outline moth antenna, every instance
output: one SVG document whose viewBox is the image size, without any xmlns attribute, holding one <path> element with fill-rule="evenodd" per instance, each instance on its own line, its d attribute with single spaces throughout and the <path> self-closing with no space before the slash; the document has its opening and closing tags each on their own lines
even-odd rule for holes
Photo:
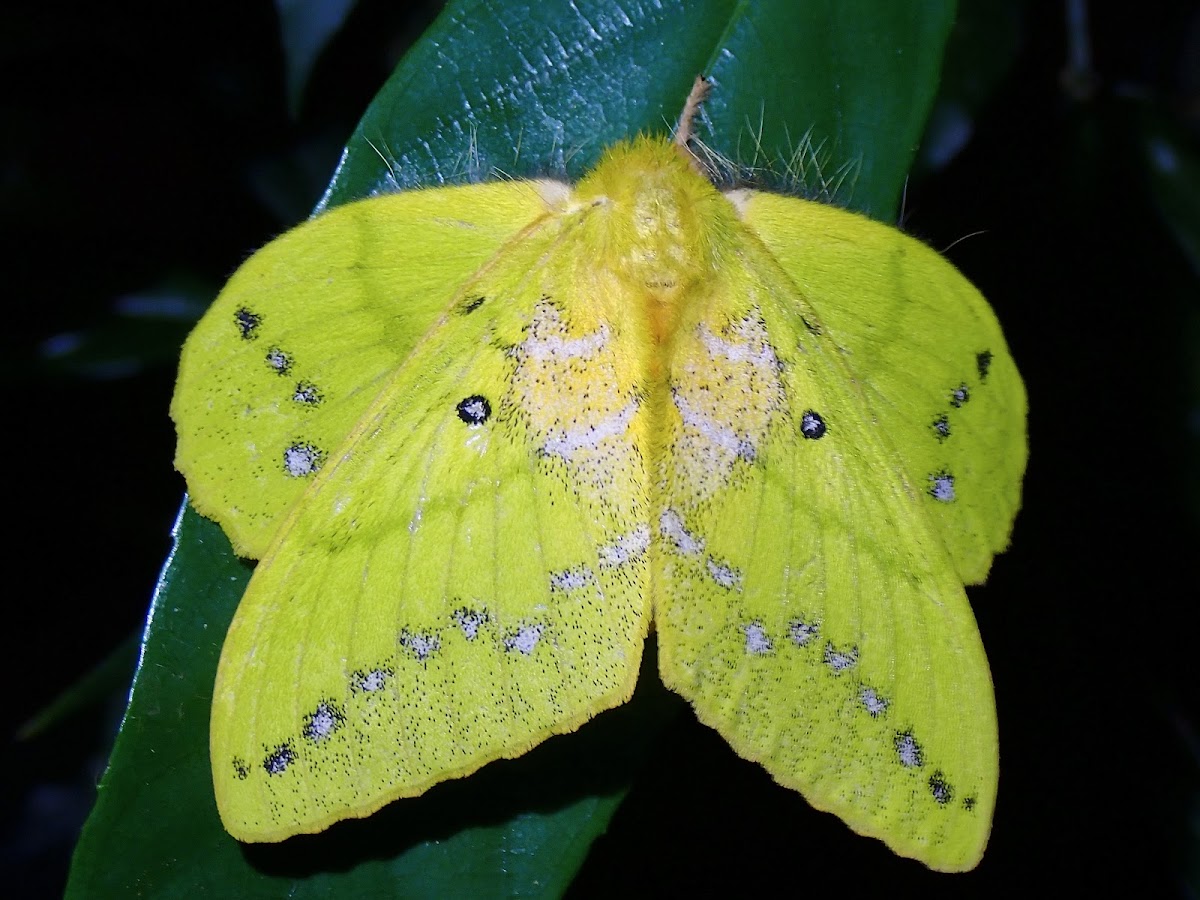
<svg viewBox="0 0 1200 900">
<path fill-rule="evenodd" d="M 689 146 L 689 142 L 695 137 L 694 122 L 702 104 L 711 90 L 711 85 L 703 75 L 698 75 L 686 100 L 674 133 L 674 143 L 685 154 L 693 168 L 700 174 L 709 177 L 703 164 Z"/>
</svg>

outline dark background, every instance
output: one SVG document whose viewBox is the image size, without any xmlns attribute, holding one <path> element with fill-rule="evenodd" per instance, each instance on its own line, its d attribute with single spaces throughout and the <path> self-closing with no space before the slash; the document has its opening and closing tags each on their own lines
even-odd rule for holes
<svg viewBox="0 0 1200 900">
<path fill-rule="evenodd" d="M 971 138 L 948 163 L 918 166 L 907 194 L 905 227 L 948 254 L 993 302 L 1029 387 L 1031 460 L 1012 550 L 998 559 L 987 587 L 971 593 L 997 684 L 1004 764 L 993 838 L 982 870 L 994 885 L 1036 885 L 1041 895 L 1138 890 L 1184 897 L 1200 893 L 1196 633 L 1200 494 L 1200 11 L 1190 3 L 1095 4 L 1088 30 L 1091 66 L 1066 66 L 1073 39 L 1061 3 L 963 3 L 960 20 L 996 30 L 995 60 L 950 51 L 945 90 L 970 99 Z M 169 13 L 120 5 L 37 5 L 3 12 L 0 201 L 6 300 L 1 361 L 16 414 L 5 433 L 12 583 L 6 607 L 17 615 L 4 656 L 7 687 L 1 866 L 29 897 L 60 894 L 74 838 L 91 802 L 135 659 L 134 647 L 184 487 L 172 468 L 173 432 L 167 414 L 178 344 L 229 273 L 255 248 L 305 216 L 317 199 L 360 112 L 437 9 L 363 0 L 314 70 L 295 116 L 289 110 L 277 18 L 270 2 L 202 4 L 182 29 Z M 860 840 L 839 827 L 826 845 L 808 843 L 808 833 L 832 830 L 826 816 L 779 824 L 790 805 L 742 810 L 744 848 L 695 828 L 714 766 L 735 795 L 739 779 L 766 777 L 736 761 L 716 734 L 680 720 L 665 739 L 678 748 L 651 764 L 586 864 L 575 890 L 581 896 L 629 889 L 676 894 L 726 888 L 706 861 L 724 856 L 760 858 L 764 866 L 806 869 Z M 32 737 L 16 738 L 21 726 L 118 649 L 93 699 Z M 1152 161 L 1169 151 L 1192 163 L 1190 179 L 1155 180 Z M 667 806 L 677 831 L 647 835 L 639 823 L 660 821 Z"/>
</svg>

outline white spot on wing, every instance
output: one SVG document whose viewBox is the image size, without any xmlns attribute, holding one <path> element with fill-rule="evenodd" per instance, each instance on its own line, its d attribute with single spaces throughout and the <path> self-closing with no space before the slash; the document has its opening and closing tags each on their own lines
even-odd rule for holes
<svg viewBox="0 0 1200 900">
<path fill-rule="evenodd" d="M 789 638 L 799 647 L 805 646 L 819 635 L 820 627 L 818 623 L 808 623 L 798 620 L 793 622 L 789 626 Z"/>
<path fill-rule="evenodd" d="M 706 442 L 733 456 L 749 460 L 753 460 L 756 450 L 751 442 L 739 436 L 733 428 L 723 424 L 693 408 L 677 389 L 672 391 L 673 399 L 685 427 L 694 431 Z"/>
<path fill-rule="evenodd" d="M 479 628 L 488 619 L 485 612 L 463 609 L 454 612 L 453 616 L 468 641 L 473 641 L 477 636 Z"/>
<path fill-rule="evenodd" d="M 697 501 L 712 497 L 726 487 L 737 464 L 757 460 L 766 446 L 772 423 L 784 406 L 785 399 L 779 364 L 762 318 L 754 312 L 737 321 L 726 323 L 717 334 L 708 323 L 698 323 L 691 342 L 681 341 L 680 363 L 670 374 L 671 399 L 680 419 L 669 448 L 675 480 Z"/>
<path fill-rule="evenodd" d="M 681 517 L 675 510 L 668 508 L 660 515 L 660 533 L 674 544 L 677 550 L 684 555 L 694 555 L 703 551 L 704 545 L 703 540 L 694 536 L 685 528 Z"/>
<path fill-rule="evenodd" d="M 879 695 L 873 688 L 863 687 L 860 692 L 860 701 L 864 708 L 872 717 L 876 717 L 885 712 L 889 704 L 887 700 Z"/>
<path fill-rule="evenodd" d="M 605 440 L 625 434 L 638 407 L 638 402 L 634 400 L 616 412 L 600 419 L 595 423 L 569 429 L 556 429 L 549 434 L 543 444 L 542 450 L 548 456 L 558 456 L 570 463 L 574 454 L 581 450 L 594 450 Z"/>
<path fill-rule="evenodd" d="M 273 348 L 268 353 L 266 358 L 270 367 L 281 373 L 287 372 L 291 365 L 291 360 L 288 354 L 277 348 Z"/>
<path fill-rule="evenodd" d="M 284 456 L 284 469 L 290 477 L 304 477 L 315 473 L 320 468 L 322 455 L 318 449 L 309 444 L 295 444 L 285 449 Z"/>
<path fill-rule="evenodd" d="M 715 360 L 721 357 L 733 363 L 749 362 L 753 367 L 774 368 L 778 361 L 771 347 L 760 335 L 761 325 L 751 319 L 744 319 L 735 326 L 734 332 L 741 340 L 736 342 L 725 339 L 715 334 L 702 322 L 698 329 L 698 334 L 710 357 Z"/>
<path fill-rule="evenodd" d="M 532 653 L 542 635 L 545 625 L 537 624 L 521 626 L 518 630 L 504 639 L 505 648 L 511 651 L 515 650 L 527 656 Z"/>
<path fill-rule="evenodd" d="M 405 630 L 399 636 L 399 644 L 411 653 L 420 661 L 424 661 L 440 648 L 440 638 L 435 634 L 418 633 Z"/>
<path fill-rule="evenodd" d="M 551 303 L 544 302 L 538 304 L 531 322 L 528 336 L 518 347 L 517 351 L 520 356 L 539 361 L 550 359 L 560 363 L 575 360 L 586 361 L 605 348 L 610 334 L 606 325 L 602 325 L 597 331 L 578 337 L 568 337 L 559 310 Z"/>
<path fill-rule="evenodd" d="M 951 502 L 955 500 L 954 477 L 947 473 L 942 472 L 929 477 L 930 485 L 930 493 L 932 497 L 940 502 Z"/>
<path fill-rule="evenodd" d="M 315 406 L 321 402 L 321 395 L 316 386 L 310 383 L 300 383 L 296 387 L 292 398 L 294 402 L 304 405 Z"/>
<path fill-rule="evenodd" d="M 650 536 L 648 526 L 642 525 L 625 535 L 620 536 L 616 541 L 611 544 L 600 547 L 598 553 L 601 566 L 607 568 L 617 567 L 643 555 L 649 546 Z"/>
<path fill-rule="evenodd" d="M 832 670 L 835 675 L 839 675 L 850 669 L 857 663 L 858 657 L 857 647 L 844 652 L 836 651 L 832 643 L 826 643 L 824 662 Z"/>
<path fill-rule="evenodd" d="M 728 590 L 742 590 L 742 575 L 738 570 L 726 564 L 717 562 L 710 556 L 705 562 L 710 575 L 718 585 Z"/>
<path fill-rule="evenodd" d="M 773 645 L 760 622 L 753 622 L 742 627 L 745 637 L 745 648 L 747 653 L 753 655 L 763 655 L 772 651 Z"/>
<path fill-rule="evenodd" d="M 576 590 L 594 582 L 595 578 L 591 570 L 586 566 L 581 566 L 559 572 L 550 573 L 550 582 L 552 589 L 567 591 Z"/>
<path fill-rule="evenodd" d="M 327 703 L 320 703 L 315 711 L 307 716 L 303 730 L 305 737 L 315 742 L 323 740 L 335 731 L 341 722 L 342 718 L 340 714 Z"/>
<path fill-rule="evenodd" d="M 358 691 L 373 692 L 383 688 L 392 672 L 382 669 L 376 669 L 368 672 L 356 672 L 352 678 L 352 687 Z"/>
<path fill-rule="evenodd" d="M 288 744 L 282 744 L 269 753 L 264 762 L 264 767 L 270 776 L 284 773 L 291 763 L 295 761 L 295 753 Z"/>
<path fill-rule="evenodd" d="M 922 750 L 910 731 L 896 734 L 895 741 L 895 748 L 900 762 L 903 766 L 911 768 L 923 766 Z"/>
</svg>

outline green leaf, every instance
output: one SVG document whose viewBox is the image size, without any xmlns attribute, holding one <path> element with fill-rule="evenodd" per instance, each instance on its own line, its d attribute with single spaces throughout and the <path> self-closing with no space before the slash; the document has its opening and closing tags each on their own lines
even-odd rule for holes
<svg viewBox="0 0 1200 900">
<path fill-rule="evenodd" d="M 826 192 L 861 210 L 891 220 L 936 89 L 942 49 L 954 13 L 953 3 L 896 4 L 890 0 L 812 3 L 712 1 L 636 5 L 594 2 L 472 3 L 452 2 L 385 84 L 352 137 L 322 205 L 340 203 L 377 192 L 489 177 L 494 170 L 513 176 L 553 173 L 576 176 L 595 162 L 604 146 L 640 131 L 665 133 L 672 127 L 696 74 L 706 73 L 714 84 L 699 130 L 704 143 L 773 184 L 790 184 L 813 171 L 811 152 L 798 168 L 791 160 L 797 150 L 819 148 L 822 175 L 843 169 L 856 174 Z M 420 798 L 398 802 L 366 820 L 342 823 L 324 833 L 269 846 L 241 846 L 221 830 L 212 794 L 207 753 L 208 710 L 220 645 L 249 575 L 217 527 L 185 509 L 176 528 L 176 542 L 152 604 L 130 702 L 96 805 L 76 851 L 68 897 L 151 896 L 554 896 L 565 890 L 592 842 L 602 832 L 668 712 L 683 703 L 665 698 L 653 672 L 644 677 L 632 704 L 599 717 L 576 733 L 555 738 L 518 760 L 495 763 L 468 779 L 439 786 Z"/>
<path fill-rule="evenodd" d="M 852 186 L 838 193 L 839 202 L 891 222 L 937 88 L 943 48 L 953 20 L 954 3 L 895 4 L 880 0 L 739 3 L 731 0 L 697 0 L 632 11 L 612 2 L 493 4 L 476 0 L 450 4 L 422 41 L 411 49 L 372 103 L 350 141 L 322 206 L 396 189 L 475 180 L 496 171 L 519 177 L 550 173 L 575 178 L 594 165 L 604 147 L 639 132 L 669 132 L 697 75 L 709 75 L 715 86 L 704 109 L 702 136 L 718 152 L 744 165 L 786 164 L 806 136 L 834 170 L 847 165 L 858 170 Z M 783 171 L 767 181 L 781 186 L 793 180 Z"/>
</svg>

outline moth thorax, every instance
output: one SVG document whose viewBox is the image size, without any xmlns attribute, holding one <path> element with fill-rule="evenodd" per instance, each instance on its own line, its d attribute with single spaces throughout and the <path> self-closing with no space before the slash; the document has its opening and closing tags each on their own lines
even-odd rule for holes
<svg viewBox="0 0 1200 900">
<path fill-rule="evenodd" d="M 670 187 L 648 187 L 635 195 L 629 214 L 630 240 L 620 264 L 625 276 L 651 290 L 670 290 L 679 284 L 690 280 L 689 276 L 696 267 L 689 248 L 684 221 L 684 212 Z"/>
<path fill-rule="evenodd" d="M 698 227 L 696 212 L 685 193 L 672 184 L 645 184 L 629 198 L 628 206 L 617 214 L 628 219 L 621 225 L 629 230 L 618 265 L 621 275 L 641 288 L 656 293 L 672 294 L 684 288 L 697 278 L 702 267 L 697 250 L 703 243 L 696 232 Z"/>
<path fill-rule="evenodd" d="M 660 301 L 668 303 L 700 277 L 705 268 L 704 259 L 709 242 L 702 207 L 710 196 L 719 196 L 709 182 L 692 169 L 686 156 L 675 146 L 661 140 L 643 138 L 611 148 L 596 169 L 577 186 L 577 202 L 591 205 L 590 239 L 593 264 L 600 263 L 635 291 L 648 291 Z"/>
</svg>

